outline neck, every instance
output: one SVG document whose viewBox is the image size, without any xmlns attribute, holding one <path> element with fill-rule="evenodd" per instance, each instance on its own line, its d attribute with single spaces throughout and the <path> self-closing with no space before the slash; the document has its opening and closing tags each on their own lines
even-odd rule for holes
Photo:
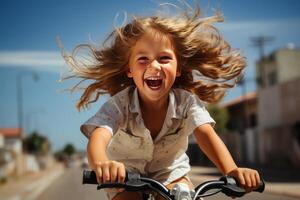
<svg viewBox="0 0 300 200">
<path fill-rule="evenodd" d="M 167 109 L 169 100 L 168 95 L 167 96 L 161 99 L 156 101 L 150 101 L 152 100 L 146 101 L 141 99 L 143 98 L 140 98 L 140 105 L 142 110 L 152 112 L 158 112 L 156 111 L 160 112 Z"/>
</svg>

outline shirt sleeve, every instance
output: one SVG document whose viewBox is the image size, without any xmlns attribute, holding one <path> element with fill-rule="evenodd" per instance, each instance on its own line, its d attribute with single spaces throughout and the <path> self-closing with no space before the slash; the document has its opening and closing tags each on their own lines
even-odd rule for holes
<svg viewBox="0 0 300 200">
<path fill-rule="evenodd" d="M 191 95 L 188 101 L 187 110 L 187 115 L 185 127 L 186 128 L 186 132 L 189 134 L 193 133 L 193 131 L 199 126 L 208 123 L 212 125 L 213 126 L 215 125 L 215 121 L 214 120 L 206 109 L 204 103 L 195 95 Z"/>
<path fill-rule="evenodd" d="M 113 135 L 118 129 L 123 120 L 123 114 L 121 110 L 120 111 L 120 107 L 113 98 L 103 104 L 99 111 L 92 117 L 85 122 L 80 128 L 81 131 L 88 139 L 90 135 L 96 128 L 101 127 L 105 128 Z"/>
</svg>

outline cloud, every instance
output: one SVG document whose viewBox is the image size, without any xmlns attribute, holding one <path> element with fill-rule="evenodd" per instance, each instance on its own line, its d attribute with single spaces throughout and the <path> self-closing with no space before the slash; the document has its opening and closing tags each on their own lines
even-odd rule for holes
<svg viewBox="0 0 300 200">
<path fill-rule="evenodd" d="M 60 53 L 61 52 L 51 51 L 0 51 L 0 67 L 18 67 L 31 68 L 31 69 L 44 71 L 55 72 L 59 73 L 64 65 L 64 61 Z"/>
<path fill-rule="evenodd" d="M 278 38 L 290 38 L 291 40 L 287 42 L 292 42 L 297 43 L 294 38 L 298 38 L 300 31 L 300 18 L 293 18 L 289 19 L 266 20 L 242 21 L 231 21 L 227 20 L 223 23 L 216 25 L 226 37 L 230 41 L 235 43 L 239 43 L 239 48 L 243 45 L 248 48 L 249 44 L 249 40 L 248 40 L 250 36 L 256 36 L 261 34 L 270 35 L 274 36 Z M 59 51 L 22 51 L 16 50 L 14 51 L 0 51 L 0 67 L 21 67 L 44 71 L 54 72 L 58 73 L 66 69 L 66 65 Z"/>
</svg>

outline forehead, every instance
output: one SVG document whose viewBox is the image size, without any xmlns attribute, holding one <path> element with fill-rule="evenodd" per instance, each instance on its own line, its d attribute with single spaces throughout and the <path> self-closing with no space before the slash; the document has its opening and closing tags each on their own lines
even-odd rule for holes
<svg viewBox="0 0 300 200">
<path fill-rule="evenodd" d="M 151 51 L 175 51 L 173 43 L 171 39 L 171 37 L 166 34 L 154 30 L 150 30 L 141 36 L 136 42 L 132 49 L 132 53 L 146 52 Z"/>
</svg>

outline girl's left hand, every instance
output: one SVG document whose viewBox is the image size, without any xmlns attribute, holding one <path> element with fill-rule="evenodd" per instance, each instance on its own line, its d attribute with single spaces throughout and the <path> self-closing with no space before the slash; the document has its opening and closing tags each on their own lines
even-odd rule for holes
<svg viewBox="0 0 300 200">
<path fill-rule="evenodd" d="M 259 174 L 256 170 L 248 168 L 236 168 L 228 173 L 227 175 L 230 176 L 234 177 L 237 180 L 241 187 L 242 187 L 247 191 L 245 192 L 250 192 L 255 189 L 258 188 L 260 182 L 260 178 Z"/>
</svg>

